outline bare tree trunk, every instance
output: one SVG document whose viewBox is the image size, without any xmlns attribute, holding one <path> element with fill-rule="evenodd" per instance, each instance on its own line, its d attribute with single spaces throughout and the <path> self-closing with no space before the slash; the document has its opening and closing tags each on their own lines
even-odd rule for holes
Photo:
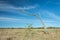
<svg viewBox="0 0 60 40">
<path fill-rule="evenodd" d="M 45 30 L 46 28 L 46 26 L 44 22 L 41 17 L 42 16 L 37 15 L 36 16 L 40 21 L 42 24 L 44 28 Z"/>
</svg>

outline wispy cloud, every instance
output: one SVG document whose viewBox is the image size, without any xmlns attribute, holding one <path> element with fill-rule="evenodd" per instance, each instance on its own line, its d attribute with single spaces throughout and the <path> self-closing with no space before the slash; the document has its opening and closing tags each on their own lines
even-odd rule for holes
<svg viewBox="0 0 60 40">
<path fill-rule="evenodd" d="M 5 21 L 14 22 L 18 22 L 27 23 L 28 22 L 29 24 L 29 21 L 32 21 L 32 19 L 28 19 L 22 18 L 17 18 L 5 17 L 0 17 L 0 21 Z M 27 22 L 26 22 L 26 21 L 27 21 Z"/>
<path fill-rule="evenodd" d="M 26 22 L 39 22 L 41 20 L 37 19 L 27 19 L 23 18 L 17 19 L 19 18 L 14 18 L 4 17 L 0 17 L 0 21 L 7 21 L 18 22 L 23 22 L 21 21 Z M 53 20 L 44 20 L 44 22 L 56 22 Z"/>
<path fill-rule="evenodd" d="M 37 8 L 37 5 L 33 5 L 21 7 L 16 7 L 12 5 L 4 3 L 0 3 L 0 9 L 4 8 L 5 9 L 10 9 L 21 10 L 28 10 Z"/>
<path fill-rule="evenodd" d="M 4 3 L 6 2 L 1 2 L 0 5 L 0 11 L 6 11 L 16 13 L 20 14 L 21 12 L 24 13 L 25 13 L 26 10 L 29 10 L 37 8 L 38 7 L 37 3 L 36 5 L 30 5 L 22 7 L 21 6 L 19 7 L 14 6 L 10 4 Z"/>
<path fill-rule="evenodd" d="M 0 20 L 7 21 L 8 20 L 12 21 L 13 20 L 21 20 L 19 19 L 12 18 L 6 17 L 0 17 Z"/>
<path fill-rule="evenodd" d="M 39 26 L 39 25 L 42 26 L 41 24 L 43 23 L 40 22 L 40 20 L 37 19 L 23 19 L 22 17 L 21 19 L 17 19 L 18 18 L 0 17 L 0 21 L 2 21 L 2 22 L 7 22 L 10 23 L 11 22 L 13 24 L 13 23 L 23 23 L 23 26 L 24 24 L 33 24 L 33 25 L 36 25 Z M 54 26 L 52 25 L 53 23 L 56 23 L 56 21 L 53 20 L 43 20 L 46 25 L 46 26 L 49 26 L 50 25 L 50 26 Z M 49 24 L 47 25 L 47 24 Z M 52 24 L 51 23 L 52 23 Z M 35 26 L 34 27 L 35 27 Z"/>
<path fill-rule="evenodd" d="M 60 20 L 60 16 L 59 16 L 52 12 L 46 11 L 43 12 L 47 14 L 47 17 L 48 15 L 51 19 L 52 18 L 56 20 Z"/>
<path fill-rule="evenodd" d="M 9 1 L 6 1 L 0 0 L 0 3 L 7 3 Z"/>
<path fill-rule="evenodd" d="M 47 3 L 48 4 L 53 4 L 60 5 L 60 1 L 58 0 L 48 0 Z"/>
<path fill-rule="evenodd" d="M 25 14 L 27 13 L 28 14 L 31 12 L 26 12 L 26 10 L 29 10 L 37 8 L 38 7 L 37 3 L 36 5 L 30 5 L 22 7 L 20 6 L 21 7 L 16 7 L 10 4 L 4 3 L 6 2 L 1 2 L 0 5 L 0 11 L 2 11 L 11 12 L 15 14 L 16 13 L 20 15 L 22 14 L 26 16 L 29 16 Z"/>
</svg>

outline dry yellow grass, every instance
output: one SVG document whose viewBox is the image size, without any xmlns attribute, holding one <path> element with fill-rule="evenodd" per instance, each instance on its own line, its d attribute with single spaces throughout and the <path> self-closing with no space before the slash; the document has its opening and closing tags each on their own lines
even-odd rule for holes
<svg viewBox="0 0 60 40">
<path fill-rule="evenodd" d="M 49 32 L 45 34 L 43 31 L 45 30 L 43 29 L 0 29 L 0 40 L 60 40 L 60 29 L 47 29 L 48 31 L 46 32 Z"/>
</svg>

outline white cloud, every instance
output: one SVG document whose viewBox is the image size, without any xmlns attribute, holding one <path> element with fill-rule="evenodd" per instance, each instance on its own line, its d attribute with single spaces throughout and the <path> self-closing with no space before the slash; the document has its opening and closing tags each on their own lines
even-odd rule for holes
<svg viewBox="0 0 60 40">
<path fill-rule="evenodd" d="M 33 25 L 36 25 L 37 24 L 38 27 L 39 25 L 42 26 L 41 24 L 42 24 L 39 19 L 23 19 L 23 18 L 17 19 L 18 18 L 0 17 L 0 20 L 1 22 L 5 22 L 5 21 L 9 23 L 11 22 L 11 23 L 23 23 L 23 24 L 33 24 Z M 56 21 L 53 20 L 43 20 L 47 27 L 47 24 L 52 25 L 53 23 L 56 23 Z M 52 23 L 52 24 L 51 24 Z"/>
<path fill-rule="evenodd" d="M 0 7 L 2 10 L 2 8 L 6 9 L 10 9 L 21 10 L 27 10 L 34 9 L 38 6 L 36 5 L 27 6 L 21 7 L 16 7 L 12 5 L 4 3 L 0 3 Z"/>
<path fill-rule="evenodd" d="M 22 14 L 26 16 L 30 16 L 25 14 L 29 14 L 30 13 L 25 10 L 27 10 L 34 9 L 38 7 L 37 3 L 36 5 L 25 6 L 23 7 L 16 7 L 12 5 L 5 3 L 0 3 L 0 11 L 5 11 L 9 12 L 16 13 L 20 15 Z"/>
<path fill-rule="evenodd" d="M 5 3 L 0 3 L 0 11 L 6 11 L 16 13 L 20 14 L 21 12 L 21 14 L 23 13 L 30 13 L 25 11 L 27 10 L 34 9 L 38 7 L 37 3 L 36 5 L 25 6 L 23 7 L 16 7 L 12 5 Z M 24 15 L 25 15 L 26 14 L 24 14 Z"/>
<path fill-rule="evenodd" d="M 51 19 L 52 18 L 56 20 L 60 20 L 60 16 L 56 15 L 55 13 L 47 11 L 44 11 L 44 13 L 46 13 L 45 16 L 47 13 L 47 17 L 48 15 Z"/>
<path fill-rule="evenodd" d="M 14 18 L 4 17 L 0 17 L 0 21 L 7 21 L 18 22 L 35 22 L 33 23 L 37 22 L 41 22 L 40 21 L 39 19 L 27 19 L 23 18 L 17 19 L 19 18 Z M 56 22 L 53 20 L 42 20 L 45 22 Z"/>
<path fill-rule="evenodd" d="M 33 20 L 31 19 L 27 19 L 23 18 L 17 19 L 19 18 L 14 18 L 4 17 L 0 17 L 0 21 L 4 21 L 15 22 L 23 22 L 23 23 L 27 21 L 29 23 L 30 20 Z"/>
<path fill-rule="evenodd" d="M 15 21 L 13 20 L 17 21 L 15 20 L 21 20 L 19 19 L 12 18 L 4 17 L 0 17 L 0 21 Z"/>
</svg>

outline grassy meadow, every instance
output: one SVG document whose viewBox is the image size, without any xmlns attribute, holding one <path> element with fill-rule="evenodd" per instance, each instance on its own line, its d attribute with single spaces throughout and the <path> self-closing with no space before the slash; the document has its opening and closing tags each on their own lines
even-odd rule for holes
<svg viewBox="0 0 60 40">
<path fill-rule="evenodd" d="M 9 29 L 5 28 L 7 29 L 0 29 L 0 40 L 60 40 L 60 29 L 47 29 L 46 32 L 48 33 L 44 33 L 44 29 L 30 29 L 32 28 L 28 29 L 30 28 L 26 29 L 28 28 L 24 29 L 25 28 L 21 29 L 18 28 L 14 29 Z"/>
</svg>

